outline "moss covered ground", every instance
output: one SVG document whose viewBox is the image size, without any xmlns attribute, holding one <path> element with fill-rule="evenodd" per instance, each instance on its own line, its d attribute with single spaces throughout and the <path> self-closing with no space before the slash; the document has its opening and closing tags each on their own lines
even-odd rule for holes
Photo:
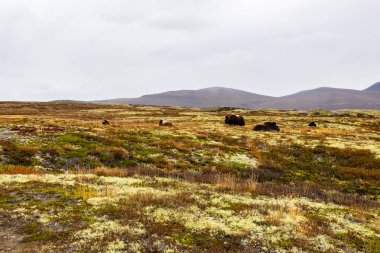
<svg viewBox="0 0 380 253">
<path fill-rule="evenodd" d="M 17 245 L 24 252 L 269 252 L 273 250 L 277 252 L 380 252 L 380 112 L 375 110 L 307 111 L 285 110 L 248 110 L 229 108 L 193 108 L 69 103 L 0 103 L 0 227 L 12 232 L 18 238 Z M 247 125 L 243 127 L 224 126 L 224 116 L 227 112 L 244 115 Z M 253 132 L 253 125 L 273 120 L 281 127 L 281 132 Z M 160 118 L 173 122 L 174 127 L 158 127 Z M 310 121 L 317 122 L 318 128 L 307 127 Z M 101 125 L 102 119 L 107 119 L 111 125 Z"/>
</svg>

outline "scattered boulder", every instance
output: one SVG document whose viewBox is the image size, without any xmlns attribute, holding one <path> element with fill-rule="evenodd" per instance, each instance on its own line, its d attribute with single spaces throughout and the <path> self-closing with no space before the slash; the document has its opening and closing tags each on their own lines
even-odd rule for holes
<svg viewBox="0 0 380 253">
<path fill-rule="evenodd" d="M 159 126 L 173 126 L 173 123 L 171 122 L 167 122 L 169 121 L 163 120 L 161 119 L 159 122 Z"/>
<path fill-rule="evenodd" d="M 266 122 L 263 124 L 259 124 L 255 126 L 254 125 L 253 131 L 280 131 L 280 128 L 278 127 L 276 122 Z"/>
<path fill-rule="evenodd" d="M 315 123 L 314 121 L 309 123 L 309 127 L 317 127 L 316 121 Z"/>
<path fill-rule="evenodd" d="M 105 125 L 109 125 L 111 123 L 107 120 L 102 120 L 102 124 Z"/>
<path fill-rule="evenodd" d="M 225 124 L 232 125 L 246 126 L 245 125 L 245 121 L 243 117 L 244 116 L 232 114 L 229 114 L 225 116 Z"/>
</svg>

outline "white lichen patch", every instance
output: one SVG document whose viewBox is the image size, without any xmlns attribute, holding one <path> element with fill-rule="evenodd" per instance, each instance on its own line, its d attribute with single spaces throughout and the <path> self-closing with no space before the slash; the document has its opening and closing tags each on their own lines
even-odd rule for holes
<svg viewBox="0 0 380 253">
<path fill-rule="evenodd" d="M 243 164 L 249 167 L 256 167 L 258 163 L 257 160 L 257 159 L 249 157 L 245 154 L 236 154 L 232 156 L 231 156 L 225 159 L 231 162 L 233 162 Z"/>
<path fill-rule="evenodd" d="M 325 144 L 331 147 L 333 147 L 342 149 L 347 148 L 359 150 L 361 149 L 365 150 L 369 150 L 374 153 L 376 154 L 377 158 L 380 158 L 380 147 L 379 142 L 374 140 L 369 139 L 365 139 L 369 137 L 367 136 L 363 136 L 365 137 L 361 137 L 349 140 L 343 140 L 339 138 L 329 137 L 325 139 Z"/>
<path fill-rule="evenodd" d="M 163 229 L 172 224 L 181 228 L 181 232 L 191 235 L 207 234 L 210 238 L 240 238 L 241 244 L 248 248 L 252 247 L 259 242 L 263 249 L 275 249 L 279 252 L 302 252 L 299 248 L 289 246 L 292 241 L 298 241 L 316 251 L 326 252 L 333 251 L 342 252 L 344 243 L 340 239 L 351 232 L 364 241 L 380 239 L 378 227 L 379 213 L 373 210 L 357 212 L 350 207 L 297 197 L 254 197 L 248 193 L 226 193 L 218 192 L 215 186 L 188 182 L 169 178 L 135 177 L 99 177 L 92 175 L 79 175 L 61 174 L 56 175 L 0 175 L 0 185 L 8 187 L 23 183 L 46 182 L 60 186 L 80 185 L 82 190 L 95 189 L 82 203 L 95 212 L 101 209 L 107 211 L 101 216 L 94 216 L 88 225 L 74 233 L 75 242 L 72 246 L 78 251 L 84 250 L 95 251 L 100 249 L 104 252 L 114 253 L 129 252 L 144 252 L 144 241 L 140 238 L 148 238 L 162 252 L 178 252 L 174 241 L 180 245 L 191 241 L 181 242 L 179 232 L 162 237 L 152 234 L 152 223 L 155 229 Z M 11 212 L 15 219 L 32 219 L 36 216 L 39 224 L 47 227 L 54 225 L 53 221 L 70 214 L 70 207 L 59 213 L 48 210 L 37 210 L 37 206 L 19 206 Z M 325 234 L 318 227 L 310 228 L 316 215 L 327 222 L 325 230 L 330 232 Z M 106 209 L 111 207 L 110 212 L 116 212 L 118 218 L 112 218 Z M 306 232 L 314 228 L 314 237 Z M 358 214 L 366 218 L 357 219 Z"/>
<path fill-rule="evenodd" d="M 125 252 L 126 245 L 125 245 L 124 241 L 118 239 L 116 240 L 108 243 L 105 253 L 121 253 Z"/>
<path fill-rule="evenodd" d="M 84 230 L 80 231 L 76 233 L 76 237 L 78 238 L 76 245 L 80 246 L 83 245 L 87 245 L 89 241 L 90 242 L 96 243 L 97 241 L 101 241 L 111 235 L 120 235 L 131 229 L 127 226 L 124 226 L 118 223 L 119 222 L 105 220 L 101 220 L 99 221 L 94 223 L 88 228 Z M 97 245 L 93 245 L 96 250 L 95 246 Z"/>
<path fill-rule="evenodd" d="M 139 178 L 123 177 L 124 178 L 118 177 L 101 177 L 100 176 L 99 181 L 101 184 L 110 184 L 118 186 L 126 186 L 137 185 L 142 184 L 144 180 Z"/>
<path fill-rule="evenodd" d="M 257 167 L 258 163 L 257 159 L 255 158 L 249 157 L 248 155 L 244 154 L 232 154 L 234 155 L 222 156 L 215 156 L 214 159 L 215 162 L 222 162 L 230 164 L 234 164 L 239 165 L 245 168 L 253 168 Z"/>
</svg>

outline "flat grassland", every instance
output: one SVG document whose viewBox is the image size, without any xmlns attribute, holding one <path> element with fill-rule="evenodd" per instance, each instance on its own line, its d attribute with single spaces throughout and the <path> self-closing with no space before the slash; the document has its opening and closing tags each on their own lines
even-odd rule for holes
<svg viewBox="0 0 380 253">
<path fill-rule="evenodd" d="M 348 110 L 335 111 L 247 110 L 228 108 L 209 108 L 205 109 L 124 105 L 104 105 L 72 103 L 0 103 L 0 243 L 2 252 L 249 252 L 380 252 L 380 111 Z M 224 125 L 224 116 L 229 112 L 244 115 L 247 124 L 243 127 Z M 253 125 L 275 120 L 281 128 L 281 132 L 253 132 Z M 158 127 L 159 118 L 174 122 L 174 127 Z M 317 122 L 318 128 L 307 127 L 310 121 Z M 103 119 L 108 119 L 111 125 L 101 125 Z"/>
</svg>

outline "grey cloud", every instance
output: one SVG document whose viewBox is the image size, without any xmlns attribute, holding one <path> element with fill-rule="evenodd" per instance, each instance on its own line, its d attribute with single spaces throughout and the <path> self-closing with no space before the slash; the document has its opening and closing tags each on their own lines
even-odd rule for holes
<svg viewBox="0 0 380 253">
<path fill-rule="evenodd" d="M 206 28 L 207 27 L 207 23 L 198 21 L 191 18 L 165 18 L 164 17 L 160 18 L 154 19 L 149 22 L 149 26 L 160 28 L 171 30 L 188 31 L 193 31 Z"/>
<path fill-rule="evenodd" d="M 0 88 L 9 87 L 0 91 L 0 100 L 100 99 L 118 97 L 135 97 L 143 94 L 168 90 L 198 88 L 220 85 L 271 95 L 282 95 L 301 90 L 324 86 L 332 86 L 362 89 L 380 79 L 380 58 L 378 25 L 380 21 L 380 2 L 373 0 L 290 0 L 286 1 L 266 0 L 196 0 L 190 1 L 168 0 L 157 1 L 151 0 L 130 1 L 120 0 L 40 0 L 36 1 L 18 0 L 2 0 L 0 4 Z"/>
</svg>

